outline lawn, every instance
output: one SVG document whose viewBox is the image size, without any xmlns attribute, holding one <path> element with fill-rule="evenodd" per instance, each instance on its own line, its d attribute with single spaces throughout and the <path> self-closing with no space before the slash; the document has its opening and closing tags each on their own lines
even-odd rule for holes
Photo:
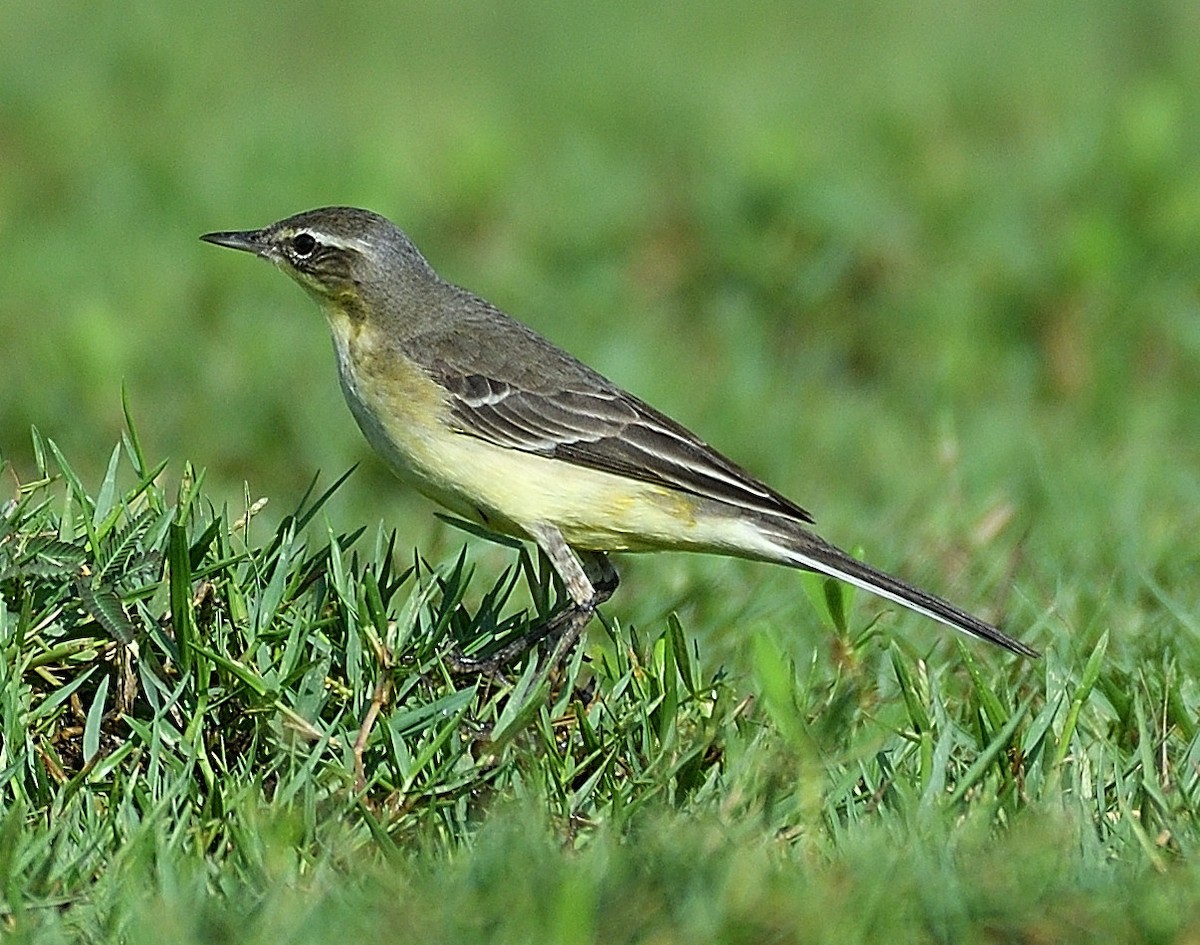
<svg viewBox="0 0 1200 945">
<path fill-rule="evenodd" d="M 1191 4 L 695 4 L 672 7 L 446 4 L 55 8 L 17 1 L 0 36 L 0 338 L 0 937 L 17 942 L 386 942 L 1194 941 L 1200 933 L 1200 725 L 1200 103 L 1199 19 Z M 370 207 L 398 221 L 444 275 L 484 295 L 691 428 L 815 514 L 823 535 L 992 619 L 1045 653 L 1029 662 L 953 636 L 927 620 L 783 568 L 686 554 L 621 557 L 622 586 L 562 673 L 543 679 L 531 660 L 494 679 L 453 676 L 441 660 L 449 646 L 485 647 L 555 607 L 559 592 L 536 554 L 463 531 L 393 479 L 360 436 L 339 394 L 325 327 L 313 304 L 269 266 L 200 243 L 200 233 L 253 226 L 334 202 Z"/>
</svg>

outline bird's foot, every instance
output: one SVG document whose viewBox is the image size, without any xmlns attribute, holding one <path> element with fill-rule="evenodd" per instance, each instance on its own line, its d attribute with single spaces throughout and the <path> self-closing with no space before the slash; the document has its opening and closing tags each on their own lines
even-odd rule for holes
<svg viewBox="0 0 1200 945">
<path fill-rule="evenodd" d="M 456 647 L 442 659 L 452 674 L 463 676 L 498 676 L 518 659 L 544 642 L 554 641 L 555 645 L 542 672 L 551 672 L 567 658 L 595 613 L 596 607 L 590 604 L 572 606 L 522 634 L 486 656 L 469 656 Z"/>
</svg>

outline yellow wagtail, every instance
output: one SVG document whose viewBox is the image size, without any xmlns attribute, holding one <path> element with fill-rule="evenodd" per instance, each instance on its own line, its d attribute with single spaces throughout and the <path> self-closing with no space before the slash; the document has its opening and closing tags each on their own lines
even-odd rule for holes
<svg viewBox="0 0 1200 945">
<path fill-rule="evenodd" d="M 1035 650 L 949 602 L 857 560 L 814 533 L 809 513 L 719 453 L 678 423 L 627 392 L 481 298 L 442 279 L 403 232 L 382 216 L 360 209 L 333 207 L 304 212 L 257 230 L 209 233 L 202 240 L 264 256 L 300 284 L 321 305 L 331 330 L 343 393 L 364 435 L 398 474 L 441 505 L 490 529 L 537 542 L 559 574 L 574 605 L 538 631 L 471 666 L 496 667 L 551 633 L 559 638 L 558 656 L 573 646 L 599 604 L 611 597 L 618 580 L 606 551 L 694 550 L 774 562 L 830 575 L 1023 656 L 1037 657 Z"/>
</svg>

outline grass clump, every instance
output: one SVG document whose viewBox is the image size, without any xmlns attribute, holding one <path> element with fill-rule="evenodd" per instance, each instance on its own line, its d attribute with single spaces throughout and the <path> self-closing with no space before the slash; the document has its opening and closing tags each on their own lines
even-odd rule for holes
<svg viewBox="0 0 1200 945">
<path fill-rule="evenodd" d="M 459 941 L 801 940 L 809 933 L 866 941 L 883 931 L 917 940 L 968 940 L 988 929 L 1067 932 L 1091 923 L 1135 937 L 1192 921 L 1196 692 L 1169 651 L 1135 677 L 1112 663 L 1106 638 L 1077 665 L 1054 640 L 1043 664 L 999 659 L 958 642 L 947 661 L 883 636 L 834 585 L 811 584 L 841 658 L 802 664 L 769 632 L 748 641 L 751 684 L 745 693 L 721 670 L 708 670 L 676 618 L 652 632 L 602 622 L 592 641 L 551 677 L 530 657 L 502 677 L 455 677 L 441 661 L 450 647 L 487 650 L 554 610 L 561 600 L 547 564 L 518 549 L 510 569 L 480 593 L 465 550 L 445 562 L 405 561 L 395 532 L 336 534 L 320 525 L 322 507 L 341 482 L 309 495 L 271 531 L 258 538 L 252 501 L 237 515 L 206 500 L 203 475 L 189 466 L 169 489 L 163 463 L 148 463 L 131 424 L 97 491 L 89 493 L 55 443 L 34 433 L 38 478 L 19 484 L 0 516 L 0 690 L 4 698 L 0 893 L 9 930 L 41 942 L 62 935 L 147 941 L 164 921 L 178 940 L 313 940 L 347 922 L 381 941 L 403 913 L 413 939 Z M 997 842 L 1011 859 L 998 866 L 987 851 Z M 852 911 L 846 890 L 874 905 Z"/>
</svg>

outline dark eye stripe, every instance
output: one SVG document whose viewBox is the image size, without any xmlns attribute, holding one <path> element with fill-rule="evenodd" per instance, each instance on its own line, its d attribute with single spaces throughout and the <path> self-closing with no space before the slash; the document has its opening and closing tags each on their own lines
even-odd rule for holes
<svg viewBox="0 0 1200 945">
<path fill-rule="evenodd" d="M 358 255 L 353 251 L 340 246 L 323 242 L 320 237 L 307 230 L 303 230 L 284 237 L 281 247 L 287 259 L 294 268 L 321 279 L 345 280 L 350 277 L 353 256 Z"/>
</svg>

